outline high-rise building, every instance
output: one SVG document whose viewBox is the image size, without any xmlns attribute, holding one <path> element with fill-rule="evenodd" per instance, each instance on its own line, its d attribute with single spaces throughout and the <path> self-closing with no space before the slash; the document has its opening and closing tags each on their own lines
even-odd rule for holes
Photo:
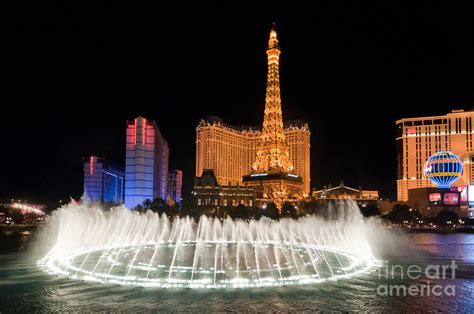
<svg viewBox="0 0 474 314">
<path fill-rule="evenodd" d="M 473 111 L 466 112 L 463 110 L 453 110 L 452 112 L 441 116 L 436 116 L 412 118 L 406 118 L 396 121 L 397 131 L 396 137 L 397 157 L 397 197 L 398 201 L 408 201 L 408 190 L 427 187 L 434 187 L 430 180 L 424 177 L 423 172 L 424 165 L 428 158 L 438 151 L 445 150 L 449 150 L 462 158 L 464 165 L 464 171 L 462 177 L 452 185 L 458 186 L 474 184 L 474 177 L 471 179 L 471 175 L 473 144 L 473 129 L 472 122 L 474 115 Z"/>
<path fill-rule="evenodd" d="M 122 168 L 95 156 L 90 156 L 89 159 L 84 162 L 84 195 L 87 200 L 94 201 L 110 202 L 118 204 L 123 203 L 124 173 Z"/>
<path fill-rule="evenodd" d="M 174 203 L 181 203 L 182 201 L 182 176 L 183 174 L 181 170 L 172 170 L 169 172 L 168 179 L 168 184 L 169 196 Z"/>
<path fill-rule="evenodd" d="M 262 145 L 268 149 L 273 143 L 277 145 L 278 154 L 283 156 L 281 161 L 287 165 L 292 165 L 290 173 L 302 179 L 303 185 L 302 191 L 306 194 L 310 193 L 310 133 L 308 124 L 300 120 L 290 121 L 283 124 L 282 119 L 278 67 L 279 50 L 276 38 L 276 32 L 272 30 L 271 44 L 276 46 L 267 50 L 269 65 L 267 88 L 266 111 L 268 106 L 270 111 L 264 120 L 263 127 L 235 126 L 225 123 L 222 119 L 215 117 L 209 117 L 201 120 L 196 130 L 196 177 L 200 177 L 205 169 L 213 169 L 219 185 L 243 185 L 243 176 L 250 174 L 253 170 L 252 165 L 256 162 L 257 154 Z M 256 164 L 262 166 L 268 161 L 262 161 L 267 157 L 271 158 L 276 157 L 264 154 Z M 278 135 L 274 138 L 273 133 L 278 127 Z"/>
<path fill-rule="evenodd" d="M 169 152 L 168 144 L 162 135 L 154 121 L 149 121 L 141 116 L 131 121 L 127 121 L 126 140 L 126 156 L 125 179 L 125 207 L 132 208 L 142 203 L 147 199 L 151 200 L 158 198 L 167 199 L 168 166 Z"/>
</svg>

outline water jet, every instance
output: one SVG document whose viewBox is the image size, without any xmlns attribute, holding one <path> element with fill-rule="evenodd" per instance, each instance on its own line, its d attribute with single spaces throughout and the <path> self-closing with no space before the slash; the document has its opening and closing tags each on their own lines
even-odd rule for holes
<svg viewBox="0 0 474 314">
<path fill-rule="evenodd" d="M 266 219 L 244 221 L 228 218 L 223 221 L 202 216 L 197 222 L 189 217 L 170 219 L 152 212 L 141 214 L 119 206 L 107 212 L 92 206 L 72 204 L 62 207 L 52 216 L 58 227 L 55 233 L 55 243 L 48 253 L 38 262 L 38 266 L 46 272 L 84 281 L 124 285 L 163 288 L 195 288 L 200 289 L 268 287 L 313 284 L 352 278 L 366 273 L 377 267 L 378 262 L 371 252 L 364 230 L 364 222 L 355 203 L 345 202 L 339 210 L 339 219 L 328 221 L 320 217 L 308 216 L 296 220 L 284 219 L 277 221 Z"/>
</svg>

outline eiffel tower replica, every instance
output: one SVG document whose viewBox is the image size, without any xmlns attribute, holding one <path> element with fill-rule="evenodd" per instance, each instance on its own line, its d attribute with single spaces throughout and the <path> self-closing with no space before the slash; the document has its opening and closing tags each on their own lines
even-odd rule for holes
<svg viewBox="0 0 474 314">
<path fill-rule="evenodd" d="M 264 203 L 273 202 L 279 210 L 286 201 L 293 202 L 303 198 L 303 185 L 302 178 L 293 173 L 293 166 L 290 160 L 283 125 L 280 91 L 279 68 L 279 58 L 281 51 L 278 44 L 277 34 L 273 24 L 266 52 L 268 59 L 268 68 L 266 94 L 263 128 L 260 142 L 257 152 L 256 159 L 252 166 L 252 173 L 242 177 L 244 185 L 254 187 L 256 191 L 257 200 Z"/>
</svg>

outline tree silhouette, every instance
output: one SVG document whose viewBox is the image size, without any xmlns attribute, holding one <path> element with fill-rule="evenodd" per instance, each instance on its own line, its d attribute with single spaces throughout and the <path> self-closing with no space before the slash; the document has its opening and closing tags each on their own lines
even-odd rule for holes
<svg viewBox="0 0 474 314">
<path fill-rule="evenodd" d="M 281 216 L 284 217 L 289 218 L 296 219 L 298 218 L 298 214 L 296 209 L 295 206 L 289 203 L 285 203 L 282 208 L 281 211 Z"/>
<path fill-rule="evenodd" d="M 413 209 L 408 206 L 409 205 L 404 205 L 396 204 L 390 213 L 383 217 L 394 223 L 402 223 L 406 221 L 411 222 L 417 222 L 422 216 L 422 215 L 417 209 Z"/>
<path fill-rule="evenodd" d="M 454 212 L 446 209 L 442 209 L 438 214 L 436 218 L 437 222 L 441 225 L 443 225 L 454 224 L 459 218 L 457 214 L 457 213 Z"/>
<path fill-rule="evenodd" d="M 232 207 L 230 211 L 230 216 L 234 219 L 245 219 L 243 220 L 249 219 L 249 211 L 248 207 L 242 204 L 240 204 L 236 207 Z"/>
<path fill-rule="evenodd" d="M 268 203 L 265 208 L 261 211 L 261 215 L 269 218 L 273 220 L 277 220 L 281 217 L 279 211 L 274 203 Z"/>
</svg>

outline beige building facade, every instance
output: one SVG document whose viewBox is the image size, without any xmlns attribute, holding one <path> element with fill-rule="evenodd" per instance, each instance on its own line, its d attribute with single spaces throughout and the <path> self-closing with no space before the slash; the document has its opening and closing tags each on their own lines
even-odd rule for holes
<svg viewBox="0 0 474 314">
<path fill-rule="evenodd" d="M 474 111 L 454 110 L 446 115 L 414 118 L 407 118 L 396 121 L 397 132 L 396 136 L 397 158 L 397 197 L 398 201 L 408 201 L 408 190 L 425 187 L 435 187 L 423 174 L 423 167 L 428 158 L 435 153 L 442 150 L 449 150 L 463 159 L 463 167 L 464 171 L 460 179 L 452 184 L 455 186 L 464 185 L 469 185 L 474 183 L 474 172 L 472 168 L 473 136 L 473 125 Z"/>
<path fill-rule="evenodd" d="M 251 173 L 261 138 L 261 127 L 235 126 L 224 123 L 222 119 L 215 117 L 208 117 L 201 120 L 196 129 L 196 177 L 200 177 L 204 169 L 213 169 L 219 185 L 242 185 L 243 176 Z M 299 176 L 303 179 L 304 193 L 310 194 L 310 137 L 311 133 L 306 122 L 299 120 L 284 123 L 284 129 L 290 160 L 294 168 L 293 173 Z"/>
</svg>

